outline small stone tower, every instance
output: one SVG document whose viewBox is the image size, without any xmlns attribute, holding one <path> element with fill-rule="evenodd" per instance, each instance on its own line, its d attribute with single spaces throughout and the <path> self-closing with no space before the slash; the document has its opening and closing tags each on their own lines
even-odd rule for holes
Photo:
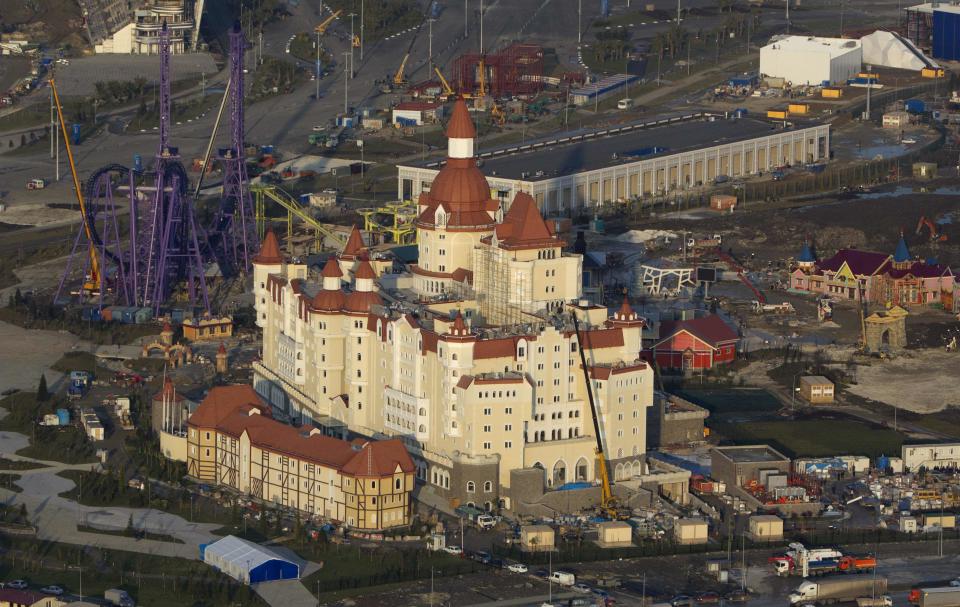
<svg viewBox="0 0 960 607">
<path fill-rule="evenodd" d="M 173 344 L 174 331 L 169 322 L 164 322 L 160 336 L 160 342 L 167 346 L 172 346 Z"/>
<path fill-rule="evenodd" d="M 220 374 L 226 374 L 228 369 L 228 355 L 224 344 L 221 342 L 215 358 L 215 364 L 216 372 Z"/>
</svg>

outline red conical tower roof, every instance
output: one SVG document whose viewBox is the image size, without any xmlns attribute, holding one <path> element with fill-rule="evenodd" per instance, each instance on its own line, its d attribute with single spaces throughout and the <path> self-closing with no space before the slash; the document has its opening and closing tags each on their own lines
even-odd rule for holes
<svg viewBox="0 0 960 607">
<path fill-rule="evenodd" d="M 218 349 L 218 354 L 222 355 L 226 354 L 226 350 L 225 346 L 223 342 L 221 342 Z"/>
<path fill-rule="evenodd" d="M 273 230 L 269 229 L 265 236 L 258 254 L 252 260 L 254 264 L 271 265 L 281 264 L 283 260 L 280 249 L 279 242 Z"/>
<path fill-rule="evenodd" d="M 321 277 L 332 278 L 341 278 L 343 274 L 335 257 L 329 257 L 321 273 Z"/>
<path fill-rule="evenodd" d="M 341 253 L 341 257 L 346 258 L 355 258 L 361 254 L 366 248 L 363 242 L 359 229 L 355 226 L 354 226 L 345 245 Z"/>
<path fill-rule="evenodd" d="M 355 273 L 355 279 L 376 279 L 376 274 L 371 265 L 365 258 L 360 263 Z"/>
<path fill-rule="evenodd" d="M 445 134 L 447 138 L 466 139 L 472 139 L 476 138 L 477 133 L 466 104 L 462 98 L 458 98 L 454 103 L 452 114 L 447 126 Z"/>
</svg>

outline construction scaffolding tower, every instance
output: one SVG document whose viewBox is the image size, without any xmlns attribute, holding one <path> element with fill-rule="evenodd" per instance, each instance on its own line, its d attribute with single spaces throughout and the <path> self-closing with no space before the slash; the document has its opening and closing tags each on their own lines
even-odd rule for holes
<svg viewBox="0 0 960 607">
<path fill-rule="evenodd" d="M 532 301 L 532 294 L 523 272 L 519 272 L 516 276 L 512 276 L 510 262 L 506 252 L 501 249 L 493 247 L 479 247 L 474 249 L 475 264 L 473 285 L 476 299 L 481 316 L 487 325 L 517 325 L 523 323 L 526 312 L 533 312 L 528 309 Z"/>
<path fill-rule="evenodd" d="M 485 55 L 473 53 L 461 55 L 455 62 L 454 72 L 460 94 L 472 94 L 477 91 L 481 82 L 485 84 L 486 93 L 496 98 L 512 97 L 518 95 L 535 95 L 543 89 L 543 52 L 541 46 L 529 44 L 515 43 L 494 54 Z"/>
</svg>

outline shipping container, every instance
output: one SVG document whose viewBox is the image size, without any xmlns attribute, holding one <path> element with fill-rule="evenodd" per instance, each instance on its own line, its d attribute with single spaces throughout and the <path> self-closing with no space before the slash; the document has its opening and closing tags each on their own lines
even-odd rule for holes
<svg viewBox="0 0 960 607">
<path fill-rule="evenodd" d="M 787 119 L 789 114 L 787 110 L 767 110 L 767 118 L 774 119 L 783 120 Z"/>
<path fill-rule="evenodd" d="M 933 37 L 932 54 L 934 58 L 955 61 L 960 59 L 960 14 L 941 10 L 933 10 Z"/>
<path fill-rule="evenodd" d="M 64 408 L 58 408 L 56 411 L 56 416 L 58 417 L 59 423 L 62 426 L 69 425 L 70 421 L 70 414 L 68 410 Z"/>
<path fill-rule="evenodd" d="M 809 111 L 809 105 L 804 103 L 790 103 L 788 106 L 788 112 L 791 114 L 807 114 Z"/>
<path fill-rule="evenodd" d="M 144 324 L 149 322 L 153 317 L 153 312 L 151 308 L 147 307 L 143 307 L 136 309 L 134 316 L 136 324 Z"/>
<path fill-rule="evenodd" d="M 909 99 L 904 102 L 905 110 L 910 113 L 919 114 L 925 112 L 925 104 L 923 100 L 919 99 Z"/>
<path fill-rule="evenodd" d="M 101 317 L 103 321 L 110 322 L 114 321 L 113 316 L 114 312 L 117 306 L 109 306 L 102 309 L 101 313 Z"/>
<path fill-rule="evenodd" d="M 823 88 L 820 95 L 824 98 L 839 98 L 843 96 L 843 91 L 841 88 L 831 87 Z"/>
</svg>

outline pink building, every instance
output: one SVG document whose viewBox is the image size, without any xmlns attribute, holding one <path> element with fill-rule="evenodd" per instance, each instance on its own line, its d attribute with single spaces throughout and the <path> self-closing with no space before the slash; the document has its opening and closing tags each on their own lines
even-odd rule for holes
<svg viewBox="0 0 960 607">
<path fill-rule="evenodd" d="M 939 304 L 952 305 L 956 279 L 949 267 L 912 258 L 902 236 L 893 255 L 875 252 L 846 249 L 842 249 L 829 259 L 817 261 L 806 244 L 791 275 L 790 285 L 792 290 L 819 295 L 823 294 L 835 299 L 862 300 L 866 302 L 910 306 Z"/>
</svg>

